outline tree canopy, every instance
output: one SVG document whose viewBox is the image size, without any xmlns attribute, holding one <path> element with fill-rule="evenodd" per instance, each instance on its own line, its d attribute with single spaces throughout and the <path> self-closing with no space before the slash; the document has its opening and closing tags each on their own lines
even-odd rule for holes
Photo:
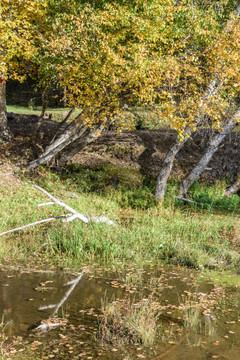
<svg viewBox="0 0 240 360">
<path fill-rule="evenodd" d="M 41 87 L 47 87 L 56 82 L 67 89 L 66 93 L 68 105 L 82 108 L 85 114 L 84 121 L 90 125 L 96 122 L 103 122 L 114 117 L 123 110 L 125 106 L 145 106 L 158 112 L 161 119 L 167 119 L 180 134 L 184 134 L 186 126 L 195 127 L 198 114 L 204 112 L 215 126 L 220 127 L 222 119 L 234 105 L 239 94 L 240 80 L 240 40 L 240 21 L 231 21 L 238 1 L 230 0 L 210 1 L 168 0 L 103 1 L 41 0 L 1 0 L 0 34 L 2 51 L 1 70 L 6 76 L 21 80 L 30 75 Z M 215 79 L 216 92 L 211 98 L 204 97 L 207 87 Z"/>
</svg>

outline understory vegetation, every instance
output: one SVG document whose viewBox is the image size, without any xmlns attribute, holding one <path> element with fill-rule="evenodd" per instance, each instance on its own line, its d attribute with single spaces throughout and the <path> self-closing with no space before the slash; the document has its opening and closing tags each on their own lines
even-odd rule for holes
<svg viewBox="0 0 240 360">
<path fill-rule="evenodd" d="M 100 263 L 118 266 L 164 262 L 196 268 L 224 269 L 238 267 L 240 263 L 238 219 L 240 207 L 240 199 L 236 194 L 230 198 L 224 197 L 226 181 L 218 181 L 215 185 L 197 184 L 191 189 L 191 197 L 196 203 L 185 203 L 176 199 L 178 182 L 171 180 L 164 203 L 157 204 L 152 195 L 153 181 L 135 170 L 123 169 L 108 165 L 95 168 L 88 168 L 77 165 L 69 165 L 63 173 L 55 174 L 43 168 L 30 176 L 19 174 L 22 181 L 10 191 L 7 184 L 1 188 L 1 217 L 0 232 L 19 227 L 42 219 L 64 214 L 63 209 L 56 205 L 51 205 L 38 208 L 37 205 L 49 201 L 44 195 L 34 188 L 32 184 L 37 184 L 81 213 L 92 216 L 105 215 L 115 222 L 116 226 L 97 223 L 85 224 L 78 219 L 68 223 L 63 223 L 59 220 L 45 224 L 36 225 L 30 228 L 11 233 L 1 237 L 1 262 L 7 261 L 11 258 L 24 262 L 32 261 L 42 263 L 43 259 L 52 264 L 65 267 L 78 267 L 84 264 Z"/>
</svg>

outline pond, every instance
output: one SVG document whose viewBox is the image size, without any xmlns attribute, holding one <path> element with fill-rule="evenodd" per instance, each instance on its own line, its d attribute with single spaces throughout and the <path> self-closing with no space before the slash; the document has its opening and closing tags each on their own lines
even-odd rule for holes
<svg viewBox="0 0 240 360">
<path fill-rule="evenodd" d="M 239 275 L 234 277 L 230 274 L 205 273 L 181 268 L 161 265 L 118 272 L 100 268 L 85 272 L 78 282 L 74 283 L 79 274 L 49 272 L 49 273 L 19 270 L 15 271 L 4 268 L 0 270 L 0 314 L 2 319 L 0 344 L 1 358 L 26 359 L 126 359 L 149 359 L 153 360 L 164 359 L 174 360 L 227 359 L 240 359 L 240 300 Z M 102 306 L 108 303 L 129 298 L 134 306 L 143 300 L 147 301 L 149 297 L 153 298 L 159 309 L 158 316 L 157 337 L 152 345 L 144 346 L 141 341 L 137 344 L 127 342 L 121 346 L 104 338 L 99 331 L 103 317 Z M 39 325 L 47 332 L 36 330 Z M 54 314 L 60 303 L 59 310 Z"/>
</svg>

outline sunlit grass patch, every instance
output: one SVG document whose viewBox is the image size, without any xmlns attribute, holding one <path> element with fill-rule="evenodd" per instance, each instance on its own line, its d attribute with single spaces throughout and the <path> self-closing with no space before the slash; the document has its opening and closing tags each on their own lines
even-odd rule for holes
<svg viewBox="0 0 240 360">
<path fill-rule="evenodd" d="M 234 213 L 240 211 L 240 198 L 237 194 L 230 197 L 227 197 L 224 195 L 226 190 L 227 182 L 223 180 L 224 181 L 218 181 L 213 185 L 211 185 L 204 183 L 203 184 L 195 183 L 190 190 L 189 197 L 198 203 L 199 203 L 198 207 L 212 211 L 226 211 Z"/>
<path fill-rule="evenodd" d="M 27 107 L 18 105 L 8 105 L 7 107 L 7 111 L 16 114 L 36 115 L 38 116 L 40 115 L 42 110 L 41 106 L 31 106 Z M 70 110 L 70 108 L 64 107 L 60 108 L 60 107 L 56 108 L 47 108 L 46 111 L 46 115 L 52 115 L 52 120 L 57 121 L 62 121 L 66 115 Z M 72 115 L 71 114 L 71 119 L 79 113 L 80 112 L 76 109 Z"/>
<path fill-rule="evenodd" d="M 151 182 L 147 183 L 142 175 L 130 169 L 119 169 L 109 166 L 98 169 L 89 169 L 73 166 L 68 173 L 55 174 L 43 168 L 30 179 L 23 176 L 21 184 L 10 191 L 6 185 L 1 190 L 1 200 L 0 205 L 1 215 L 0 232 L 21 226 L 35 221 L 66 213 L 64 209 L 56 205 L 45 206 L 38 209 L 37 204 L 49 201 L 46 196 L 32 186 L 35 182 L 73 208 L 85 215 L 96 216 L 105 215 L 116 223 L 116 228 L 105 224 L 90 223 L 86 224 L 77 219 L 72 222 L 63 224 L 60 219 L 47 224 L 39 225 L 1 237 L 1 248 L 0 255 L 3 260 L 6 255 L 27 259 L 33 256 L 37 259 L 45 258 L 57 265 L 64 266 L 78 266 L 83 263 L 120 264 L 144 264 L 164 261 L 168 263 L 196 268 L 206 268 L 223 269 L 229 267 L 238 267 L 240 263 L 240 256 L 237 245 L 236 233 L 238 206 L 233 212 L 228 210 L 217 212 L 204 209 L 198 207 L 175 203 L 175 196 L 177 187 L 176 182 L 170 183 L 164 204 L 156 204 L 151 193 Z M 218 183 L 215 188 L 211 190 L 211 196 L 216 199 L 221 196 Z M 109 177 L 118 179 L 119 183 L 117 187 L 108 182 Z M 93 191 L 98 186 L 100 191 Z M 203 186 L 198 188 L 207 191 Z"/>
</svg>

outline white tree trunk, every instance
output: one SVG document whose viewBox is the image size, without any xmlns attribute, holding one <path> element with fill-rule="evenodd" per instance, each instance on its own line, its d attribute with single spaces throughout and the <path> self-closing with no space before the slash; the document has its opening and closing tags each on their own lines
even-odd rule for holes
<svg viewBox="0 0 240 360">
<path fill-rule="evenodd" d="M 164 162 L 159 173 L 155 190 L 155 200 L 162 200 L 164 199 L 167 181 L 171 172 L 175 158 L 178 153 L 181 149 L 185 143 L 191 136 L 193 131 L 189 126 L 185 132 L 186 134 L 182 140 L 177 139 L 177 140 L 171 147 L 165 158 Z M 205 102 L 218 91 L 219 87 L 215 78 L 209 85 L 203 100 Z M 196 125 L 198 125 L 202 120 L 204 116 L 203 110 L 196 120 Z"/>
<path fill-rule="evenodd" d="M 225 193 L 225 196 L 230 196 L 236 193 L 240 190 L 240 174 L 238 174 L 236 181 L 228 188 L 227 189 Z"/>
<path fill-rule="evenodd" d="M 49 162 L 62 150 L 71 143 L 73 142 L 81 136 L 88 130 L 88 126 L 86 125 L 79 125 L 78 129 L 75 126 L 75 132 L 72 130 L 73 126 L 71 126 L 71 131 L 68 131 L 68 129 L 57 139 L 49 146 L 47 148 L 43 154 L 37 159 L 29 163 L 27 167 L 28 169 L 35 168 L 41 164 L 45 164 Z"/>
<path fill-rule="evenodd" d="M 155 191 L 155 198 L 156 200 L 160 200 L 164 198 L 167 181 L 171 172 L 175 158 L 177 154 L 183 146 L 185 142 L 186 142 L 188 138 L 186 136 L 182 141 L 178 140 L 172 145 L 168 153 L 165 158 L 164 162 L 159 173 L 157 180 Z"/>
<path fill-rule="evenodd" d="M 94 131 L 93 130 L 89 128 L 83 135 L 63 149 L 59 154 L 57 161 L 58 166 L 63 166 L 70 160 L 80 151 L 86 146 L 96 140 L 101 134 L 105 126 L 101 125 L 97 127 L 96 127 Z"/>
<path fill-rule="evenodd" d="M 217 150 L 218 150 L 221 143 L 226 137 L 233 130 L 237 123 L 240 119 L 240 111 L 237 111 L 232 118 L 223 125 L 223 130 L 215 135 L 211 140 L 204 154 L 200 160 L 197 164 L 191 171 L 182 181 L 180 185 L 180 190 L 179 197 L 185 197 L 188 191 L 191 186 L 199 177 L 205 169 L 208 164 Z"/>
</svg>

